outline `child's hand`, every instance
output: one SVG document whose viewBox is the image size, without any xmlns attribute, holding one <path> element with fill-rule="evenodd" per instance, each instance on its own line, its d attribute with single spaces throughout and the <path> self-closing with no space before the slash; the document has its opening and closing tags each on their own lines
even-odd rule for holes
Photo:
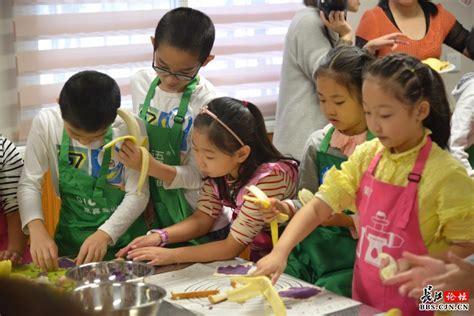
<svg viewBox="0 0 474 316">
<path fill-rule="evenodd" d="M 81 247 L 78 255 L 76 259 L 76 265 L 80 265 L 84 263 L 97 262 L 102 260 L 105 255 L 107 251 L 107 247 L 108 243 L 112 240 L 110 236 L 105 232 L 99 229 L 94 233 L 87 238 L 83 243 Z"/>
<path fill-rule="evenodd" d="M 272 283 L 275 284 L 280 276 L 284 271 L 287 265 L 287 258 L 274 249 L 266 256 L 261 259 L 257 262 L 257 268 L 252 275 L 258 276 L 263 275 L 271 277 Z"/>
<path fill-rule="evenodd" d="M 271 207 L 269 208 L 265 208 L 261 205 L 260 204 L 261 208 L 260 211 L 262 215 L 263 220 L 267 223 L 269 223 L 276 219 L 279 213 L 290 215 L 289 206 L 285 203 L 275 198 L 269 198 L 269 203 L 270 201 Z"/>
<path fill-rule="evenodd" d="M 352 32 L 352 28 L 345 18 L 345 12 L 343 11 L 331 11 L 327 19 L 323 11 L 321 9 L 320 14 L 321 19 L 325 25 L 327 27 L 334 32 L 338 33 L 340 37 L 344 37 L 350 35 Z"/>
<path fill-rule="evenodd" d="M 176 249 L 172 249 L 160 247 L 142 247 L 144 248 L 139 248 L 132 250 L 128 253 L 127 258 L 136 261 L 150 261 L 147 263 L 154 265 L 164 265 L 171 264 L 179 262 L 178 258 L 176 258 L 175 253 Z"/>
<path fill-rule="evenodd" d="M 116 255 L 117 258 L 123 257 L 129 252 L 134 249 L 145 247 L 157 246 L 161 244 L 161 238 L 160 234 L 156 233 L 155 233 L 143 236 L 141 236 L 136 238 L 125 247 L 119 250 Z"/>
<path fill-rule="evenodd" d="M 16 251 L 17 250 L 6 249 L 8 250 L 0 251 L 0 261 L 3 260 L 9 260 L 14 264 L 20 264 L 22 260 L 22 252 Z"/>
<path fill-rule="evenodd" d="M 364 48 L 368 50 L 371 54 L 375 55 L 378 50 L 382 48 L 387 46 L 391 46 L 392 51 L 397 48 L 399 44 L 408 44 L 407 39 L 408 38 L 405 34 L 398 32 L 387 34 L 369 41 L 365 44 Z"/>
<path fill-rule="evenodd" d="M 141 170 L 142 158 L 142 153 L 138 146 L 131 141 L 126 139 L 122 145 L 119 154 L 119 161 L 125 165 L 128 168 L 139 171 Z"/>
<path fill-rule="evenodd" d="M 398 264 L 403 269 L 393 277 L 385 281 L 384 283 L 389 285 L 400 284 L 399 293 L 404 296 L 419 298 L 419 294 L 420 294 L 427 278 L 437 275 L 444 274 L 446 271 L 446 264 L 441 260 L 426 256 L 420 256 L 405 252 L 403 254 L 404 264 Z M 399 261 L 399 263 L 403 261 Z"/>
<path fill-rule="evenodd" d="M 39 266 L 42 270 L 47 271 L 53 271 L 58 269 L 58 249 L 56 244 L 47 231 L 43 224 L 41 220 L 37 219 L 32 221 L 28 224 L 28 228 L 30 232 L 31 240 L 30 246 L 30 250 L 33 262 L 37 266 Z"/>
</svg>

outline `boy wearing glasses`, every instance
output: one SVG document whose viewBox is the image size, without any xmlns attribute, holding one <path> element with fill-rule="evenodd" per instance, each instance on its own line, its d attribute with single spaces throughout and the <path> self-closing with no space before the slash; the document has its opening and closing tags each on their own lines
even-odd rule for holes
<svg viewBox="0 0 474 316">
<path fill-rule="evenodd" d="M 213 23 L 207 15 L 194 9 L 181 7 L 170 11 L 161 18 L 152 37 L 153 53 L 152 69 L 138 71 L 132 78 L 131 86 L 134 108 L 138 108 L 139 115 L 145 122 L 149 139 L 149 145 L 151 156 L 148 174 L 150 175 L 150 193 L 154 208 L 153 227 L 164 228 L 180 222 L 191 215 L 197 204 L 198 192 L 205 175 L 201 175 L 191 154 L 190 131 L 199 109 L 217 97 L 214 86 L 197 73 L 215 57 L 210 54 L 215 38 L 215 31 Z M 132 142 L 125 142 L 121 149 L 119 157 L 126 166 L 137 170 L 141 168 L 141 152 Z M 225 214 L 215 223 L 210 235 L 196 242 L 204 242 L 209 239 L 220 239 L 226 237 L 230 220 L 229 214 Z M 165 235 L 162 240 L 166 241 Z"/>
</svg>

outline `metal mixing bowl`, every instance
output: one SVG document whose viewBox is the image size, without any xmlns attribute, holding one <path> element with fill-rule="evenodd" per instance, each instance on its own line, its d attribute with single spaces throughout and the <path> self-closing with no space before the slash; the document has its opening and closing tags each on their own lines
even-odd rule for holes
<svg viewBox="0 0 474 316">
<path fill-rule="evenodd" d="M 67 277 L 77 282 L 77 285 L 93 283 L 99 283 L 109 281 L 116 281 L 121 282 L 138 279 L 150 275 L 154 273 L 154 267 L 145 263 L 120 260 L 112 260 L 114 261 L 98 262 L 85 264 L 72 268 L 66 272 L 66 277 Z"/>
<path fill-rule="evenodd" d="M 121 315 L 119 316 L 132 315 L 137 316 L 144 315 L 148 316 L 157 315 L 159 309 L 162 301 L 166 294 L 165 290 L 158 286 L 141 282 L 108 282 L 84 284 L 76 289 L 72 292 L 73 297 L 80 303 L 87 312 L 97 313 L 101 315 Z"/>
</svg>

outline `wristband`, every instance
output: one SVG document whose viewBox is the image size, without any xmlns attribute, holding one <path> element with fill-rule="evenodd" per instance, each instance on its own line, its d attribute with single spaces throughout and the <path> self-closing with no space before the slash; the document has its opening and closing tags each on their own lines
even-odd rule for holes
<svg viewBox="0 0 474 316">
<path fill-rule="evenodd" d="M 158 229 L 153 229 L 149 231 L 148 231 L 147 235 L 154 233 L 158 233 L 160 235 L 161 241 L 157 246 L 163 246 L 167 244 L 169 239 L 169 235 L 167 231 L 166 230 Z"/>
</svg>

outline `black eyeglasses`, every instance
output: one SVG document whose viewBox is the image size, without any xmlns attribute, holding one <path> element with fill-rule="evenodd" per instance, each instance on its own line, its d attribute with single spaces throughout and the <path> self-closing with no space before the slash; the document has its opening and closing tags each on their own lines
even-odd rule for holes
<svg viewBox="0 0 474 316">
<path fill-rule="evenodd" d="M 176 77 L 178 80 L 183 81 L 192 81 L 197 75 L 201 67 L 201 64 L 199 64 L 198 68 L 195 73 L 195 74 L 191 76 L 178 73 L 175 73 L 167 69 L 155 65 L 155 54 L 153 57 L 152 68 L 156 71 L 158 75 L 163 76 L 171 75 Z"/>
</svg>

